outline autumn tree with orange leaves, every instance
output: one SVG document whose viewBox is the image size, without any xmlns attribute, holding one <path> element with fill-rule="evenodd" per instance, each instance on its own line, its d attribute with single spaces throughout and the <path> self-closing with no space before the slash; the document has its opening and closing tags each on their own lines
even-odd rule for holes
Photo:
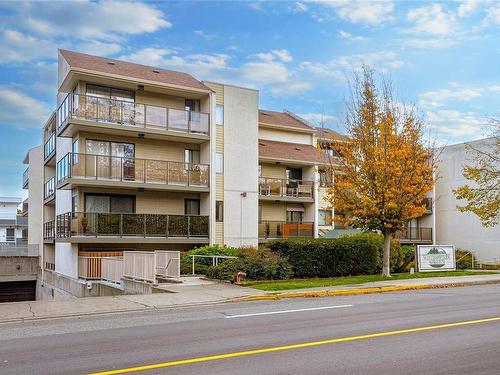
<svg viewBox="0 0 500 375">
<path fill-rule="evenodd" d="M 377 87 L 373 71 L 365 67 L 361 75 L 357 75 L 351 87 L 351 97 L 347 104 L 345 125 L 350 141 L 335 144 L 335 149 L 341 156 L 339 165 L 332 166 L 335 181 L 329 190 L 328 199 L 336 211 L 344 214 L 342 221 L 346 224 L 359 229 L 380 231 L 384 237 L 383 265 L 382 272 L 383 276 L 390 276 L 390 252 L 391 240 L 395 233 L 404 230 L 409 221 L 422 215 L 425 211 L 424 199 L 427 193 L 432 190 L 434 181 L 433 175 L 435 164 L 432 149 L 424 144 L 424 124 L 411 110 L 393 100 L 391 86 L 384 81 Z"/>
</svg>

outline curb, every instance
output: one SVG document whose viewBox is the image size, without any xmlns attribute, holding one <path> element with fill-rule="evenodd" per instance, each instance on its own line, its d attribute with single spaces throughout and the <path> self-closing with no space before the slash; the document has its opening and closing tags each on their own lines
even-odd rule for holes
<svg viewBox="0 0 500 375">
<path fill-rule="evenodd" d="M 313 298 L 328 297 L 370 294 L 392 292 L 415 290 L 430 289 L 451 288 L 481 285 L 496 284 L 500 284 L 500 280 L 492 280 L 490 281 L 478 281 L 453 283 L 433 284 L 419 284 L 400 286 L 395 286 L 373 287 L 344 290 L 328 290 L 297 292 L 281 292 L 264 295 L 256 295 L 245 297 L 238 300 L 243 301 L 276 300 L 294 298 Z"/>
</svg>

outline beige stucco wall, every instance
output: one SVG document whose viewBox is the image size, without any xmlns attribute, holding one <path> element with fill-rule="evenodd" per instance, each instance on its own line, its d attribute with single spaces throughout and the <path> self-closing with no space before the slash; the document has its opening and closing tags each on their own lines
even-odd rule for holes
<svg viewBox="0 0 500 375">
<path fill-rule="evenodd" d="M 44 187 L 44 173 L 43 146 L 38 146 L 29 150 L 29 176 L 28 199 L 28 246 L 30 247 L 30 251 L 33 250 L 38 249 L 37 254 L 42 255 L 43 245 L 43 215 L 44 207 L 43 203 Z"/>
<path fill-rule="evenodd" d="M 313 145 L 313 139 L 312 134 L 306 133 L 296 132 L 291 129 L 274 129 L 259 127 L 259 139 L 263 139 L 267 140 L 284 142 L 302 144 L 306 144 Z"/>
</svg>

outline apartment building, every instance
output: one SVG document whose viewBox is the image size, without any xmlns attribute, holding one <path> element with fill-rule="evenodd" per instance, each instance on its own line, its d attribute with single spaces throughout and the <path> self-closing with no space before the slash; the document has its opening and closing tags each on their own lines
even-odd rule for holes
<svg viewBox="0 0 500 375">
<path fill-rule="evenodd" d="M 41 282 L 75 295 L 83 295 L 85 281 L 100 281 L 105 269 L 115 273 L 105 281 L 119 282 L 123 273 L 114 265 L 116 260 L 127 257 L 132 264 L 156 264 L 149 253 L 186 250 L 207 244 L 238 246 L 253 246 L 276 238 L 321 236 L 340 227 L 339 216 L 324 198 L 331 180 L 326 171 L 340 156 L 333 153 L 332 142 L 345 141 L 344 137 L 332 131 L 315 128 L 294 113 L 258 110 L 259 94 L 256 90 L 214 82 L 200 81 L 188 74 L 68 51 L 59 50 L 57 106 L 43 127 L 43 145 L 30 150 L 25 161 L 29 165 L 22 184 L 29 189 L 29 225 L 33 243 L 40 243 Z"/>
<path fill-rule="evenodd" d="M 9 197 L 0 197 L 0 247 L 21 246 L 27 242 L 27 220 L 26 216 L 20 215 L 18 213 L 18 206 L 23 202 L 21 198 Z"/>
</svg>

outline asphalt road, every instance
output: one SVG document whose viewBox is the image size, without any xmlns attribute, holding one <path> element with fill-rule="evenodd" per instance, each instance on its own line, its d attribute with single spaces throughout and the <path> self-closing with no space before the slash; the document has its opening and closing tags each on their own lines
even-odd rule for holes
<svg viewBox="0 0 500 375">
<path fill-rule="evenodd" d="M 158 364 L 167 366 L 154 369 L 141 367 L 128 373 L 153 374 L 403 374 L 500 374 L 500 285 L 442 289 L 342 297 L 237 303 L 141 313 L 129 313 L 0 325 L 0 374 L 82 374 Z M 458 326 L 439 326 L 444 324 L 473 321 L 486 318 L 498 318 L 498 320 L 474 322 Z M 196 359 L 200 362 L 175 364 L 171 361 Z M 212 361 L 206 357 L 228 354 Z M 247 352 L 269 348 L 273 351 Z M 288 346 L 306 343 L 298 348 Z M 429 327 L 424 330 L 412 330 L 420 327 Z"/>
</svg>

